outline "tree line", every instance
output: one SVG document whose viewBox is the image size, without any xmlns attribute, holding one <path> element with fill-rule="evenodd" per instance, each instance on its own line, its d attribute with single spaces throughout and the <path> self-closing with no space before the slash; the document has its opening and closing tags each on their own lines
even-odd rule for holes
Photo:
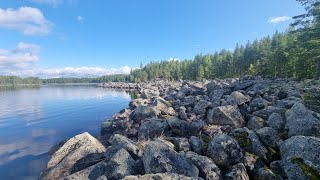
<svg viewBox="0 0 320 180">
<path fill-rule="evenodd" d="M 237 44 L 233 50 L 224 49 L 210 54 L 197 54 L 194 59 L 188 59 L 181 61 L 174 60 L 168 61 L 151 62 L 137 69 L 132 69 L 129 75 L 112 75 L 94 78 L 71 78 L 35 79 L 41 83 L 90 83 L 115 82 L 138 82 L 161 79 L 174 80 L 196 80 L 220 78 L 240 77 L 246 75 L 258 75 L 266 77 L 291 77 L 299 79 L 306 78 L 312 78 L 320 75 L 320 71 L 316 68 L 320 66 L 320 58 L 317 62 L 316 58 L 320 55 L 320 4 L 319 0 L 296 0 L 304 7 L 307 13 L 293 17 L 294 21 L 286 32 L 276 32 L 271 36 L 267 36 L 242 45 Z M 0 77 L 0 84 L 11 82 L 16 83 L 22 80 L 17 77 Z M 28 83 L 31 79 L 26 80 Z"/>
<path fill-rule="evenodd" d="M 277 32 L 273 35 L 264 37 L 259 40 L 249 41 L 244 45 L 237 44 L 233 51 L 225 49 L 215 53 L 206 55 L 200 54 L 195 56 L 194 60 L 151 62 L 142 68 L 134 70 L 130 73 L 130 81 L 137 82 L 149 80 L 162 79 L 177 80 L 181 79 L 192 80 L 196 80 L 220 78 L 237 77 L 245 75 L 256 75 L 278 77 L 311 78 L 315 77 L 317 64 L 316 59 L 320 54 L 320 4 L 319 0 L 296 0 L 306 8 L 306 13 L 293 17 L 294 21 L 286 32 Z"/>
<path fill-rule="evenodd" d="M 23 78 L 15 76 L 0 76 L 0 85 L 41 85 L 43 82 L 40 78 L 34 77 Z"/>
</svg>

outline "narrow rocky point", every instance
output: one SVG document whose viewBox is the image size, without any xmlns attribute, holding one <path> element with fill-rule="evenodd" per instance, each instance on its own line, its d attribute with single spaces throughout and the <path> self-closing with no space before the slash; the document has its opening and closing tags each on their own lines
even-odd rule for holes
<svg viewBox="0 0 320 180">
<path fill-rule="evenodd" d="M 320 92 L 319 81 L 313 80 L 307 81 L 297 81 L 290 79 L 251 77 L 247 76 L 240 79 L 228 79 L 196 82 L 186 81 L 174 82 L 164 81 L 150 82 L 138 84 L 118 83 L 103 84 L 98 86 L 110 88 L 134 89 L 138 91 L 138 98 L 132 100 L 127 108 L 114 115 L 112 119 L 104 120 L 101 125 L 101 135 L 96 138 L 87 133 L 80 134 L 58 145 L 50 150 L 51 158 L 46 169 L 41 175 L 40 179 L 58 179 L 69 180 L 74 179 L 103 180 L 110 179 L 143 180 L 203 179 L 212 180 L 246 180 L 250 179 L 263 180 L 278 180 L 287 179 L 298 180 L 308 179 L 313 180 L 320 179 Z"/>
</svg>

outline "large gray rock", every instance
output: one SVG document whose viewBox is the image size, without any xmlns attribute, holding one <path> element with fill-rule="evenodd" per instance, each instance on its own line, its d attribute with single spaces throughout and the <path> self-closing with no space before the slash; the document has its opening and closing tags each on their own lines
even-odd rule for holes
<svg viewBox="0 0 320 180">
<path fill-rule="evenodd" d="M 234 127 L 243 127 L 245 123 L 245 122 L 241 114 L 237 108 L 233 106 L 227 105 L 229 106 L 223 106 L 217 107 L 213 109 L 208 111 L 207 118 L 207 122 L 208 124 L 223 125 L 230 125 Z"/>
<path fill-rule="evenodd" d="M 320 137 L 320 120 L 312 115 L 310 111 L 301 103 L 295 103 L 286 113 L 286 123 L 285 127 L 288 131 L 288 136 L 290 137 L 299 135 Z"/>
<path fill-rule="evenodd" d="M 105 176 L 109 179 L 119 179 L 124 177 L 128 175 L 133 175 L 137 174 L 137 171 L 135 166 L 135 162 L 130 155 L 125 149 L 120 149 L 107 163 L 105 169 L 106 167 Z"/>
<path fill-rule="evenodd" d="M 267 150 L 262 144 L 260 141 L 258 136 L 252 131 L 245 127 L 243 128 L 238 128 L 233 130 L 230 135 L 235 138 L 238 142 L 241 148 L 242 148 L 247 152 L 249 152 L 265 160 L 267 159 L 267 155 L 268 151 Z"/>
<path fill-rule="evenodd" d="M 127 138 L 126 137 L 119 134 L 115 134 L 114 136 L 109 139 L 111 140 L 109 140 L 113 147 L 119 149 L 124 149 L 135 159 L 142 157 L 142 153 L 143 153 L 141 149 L 131 140 Z"/>
<path fill-rule="evenodd" d="M 258 98 L 253 99 L 251 102 L 250 102 L 248 110 L 251 112 L 252 112 L 263 109 L 264 108 L 272 104 L 271 103 L 271 102 L 268 101 L 260 97 Z"/>
<path fill-rule="evenodd" d="M 78 179 L 85 180 L 90 180 L 94 178 L 92 178 L 89 177 L 93 169 L 97 166 L 99 166 L 105 162 L 100 162 L 102 163 L 99 163 L 95 165 L 91 166 L 87 168 L 77 172 L 65 177 L 64 177 L 59 180 L 80 180 Z M 99 180 L 107 180 L 107 177 L 101 174 L 104 174 L 102 173 L 98 175 L 93 175 L 93 174 L 91 175 L 97 178 L 95 178 L 93 179 Z"/>
<path fill-rule="evenodd" d="M 182 105 L 179 109 L 179 110 L 178 114 L 180 119 L 185 120 L 189 119 L 188 118 L 187 114 L 186 113 L 186 108 L 183 106 Z"/>
<path fill-rule="evenodd" d="M 185 152 L 190 151 L 191 147 L 190 149 L 190 145 L 187 138 L 173 138 L 173 142 L 175 146 L 175 150 L 178 151 L 183 151 Z"/>
<path fill-rule="evenodd" d="M 192 151 L 198 153 L 196 154 L 202 155 L 203 153 L 203 143 L 202 139 L 199 138 L 194 136 L 191 136 L 189 139 L 189 143 Z"/>
<path fill-rule="evenodd" d="M 196 166 L 199 170 L 199 176 L 207 180 L 219 180 L 221 179 L 221 175 L 220 170 L 214 162 L 209 158 L 205 156 L 201 156 L 193 152 L 188 152 L 183 155 Z"/>
<path fill-rule="evenodd" d="M 288 139 L 280 146 L 281 160 L 281 164 L 283 169 L 287 176 L 289 180 L 302 179 L 320 179 L 320 164 L 319 166 L 320 158 L 320 138 L 312 137 L 299 136 L 295 136 Z"/>
<path fill-rule="evenodd" d="M 154 97 L 158 97 L 160 94 L 161 93 L 157 90 L 149 89 L 145 89 L 141 91 L 141 97 L 144 99 L 150 99 Z"/>
<path fill-rule="evenodd" d="M 295 103 L 292 107 L 291 109 L 290 109 L 285 113 L 287 121 L 290 121 L 303 118 L 309 114 L 310 114 L 307 108 L 301 103 Z"/>
<path fill-rule="evenodd" d="M 280 108 L 272 106 L 267 106 L 267 107 L 258 111 L 256 111 L 252 114 L 255 116 L 261 117 L 262 118 L 266 120 L 267 120 L 269 116 L 273 113 L 278 113 L 282 115 L 285 115 L 283 114 L 287 111 L 286 110 L 285 108 Z"/>
<path fill-rule="evenodd" d="M 194 107 L 196 102 L 196 100 L 194 96 L 187 96 L 183 98 L 181 105 L 186 107 L 186 108 L 190 107 Z"/>
<path fill-rule="evenodd" d="M 257 131 L 256 132 L 260 138 L 261 142 L 267 147 L 275 148 L 277 149 L 281 143 L 282 141 L 278 133 L 275 129 L 269 127 L 266 127 L 262 128 Z"/>
<path fill-rule="evenodd" d="M 152 142 L 148 142 L 145 146 L 145 149 L 143 157 L 143 162 L 146 175 L 147 174 L 162 173 L 166 173 L 166 172 L 179 174 L 192 177 L 197 177 L 199 173 L 198 169 L 183 156 L 174 151 L 174 150 L 167 145 L 159 141 L 150 141 Z"/>
<path fill-rule="evenodd" d="M 201 101 L 197 102 L 194 108 L 193 112 L 197 115 L 204 115 L 206 112 L 206 108 L 208 108 L 211 104 L 212 103 L 204 100 L 199 100 Z"/>
<path fill-rule="evenodd" d="M 130 118 L 131 119 L 137 122 L 139 122 L 144 119 L 153 118 L 157 117 L 158 113 L 155 109 L 155 108 L 147 106 L 139 106 L 137 107 L 136 107 L 134 111 L 131 113 Z"/>
<path fill-rule="evenodd" d="M 174 115 L 175 113 L 174 109 L 172 108 L 170 103 L 164 99 L 160 97 L 159 97 L 154 100 L 152 105 L 158 110 L 162 113 L 160 114 L 169 115 Z"/>
<path fill-rule="evenodd" d="M 223 134 L 222 134 L 215 137 L 208 143 L 207 156 L 211 158 L 218 166 L 225 167 L 235 164 L 239 162 L 243 156 L 243 154 L 239 144 L 235 139 L 227 135 Z"/>
<path fill-rule="evenodd" d="M 103 153 L 107 149 L 96 139 L 86 132 L 76 136 L 70 139 L 57 151 L 53 155 L 48 163 L 47 168 L 43 174 L 42 173 L 41 179 L 58 179 L 70 175 L 74 164 L 80 159 L 90 154 L 97 153 Z"/>
<path fill-rule="evenodd" d="M 96 164 L 105 159 L 104 154 L 105 153 L 92 153 L 76 161 L 72 168 L 71 173 L 72 174 L 87 168 L 88 167 L 89 167 Z"/>
<path fill-rule="evenodd" d="M 209 96 L 211 99 L 218 99 L 220 100 L 224 94 L 225 95 L 230 94 L 230 91 L 232 90 L 228 89 L 218 89 L 210 91 Z"/>
<path fill-rule="evenodd" d="M 139 141 L 143 141 L 152 140 L 159 137 L 163 135 L 169 131 L 169 125 L 167 121 L 168 120 L 160 119 L 149 119 L 142 121 L 142 122 L 138 132 L 138 137 Z"/>
<path fill-rule="evenodd" d="M 139 106 L 144 105 L 142 106 L 147 106 L 150 102 L 150 100 L 148 99 L 136 98 L 138 99 L 133 99 L 129 104 L 130 108 L 133 109 Z"/>
<path fill-rule="evenodd" d="M 250 98 L 249 97 L 244 95 L 240 92 L 239 91 L 235 91 L 231 93 L 231 96 L 235 101 L 237 105 L 242 105 L 250 101 Z"/>
<path fill-rule="evenodd" d="M 235 90 L 243 90 L 248 88 L 252 86 L 255 82 L 254 80 L 242 80 L 244 81 L 239 81 L 235 84 L 234 89 Z"/>
<path fill-rule="evenodd" d="M 294 96 L 292 96 L 281 100 L 278 100 L 276 104 L 277 107 L 281 107 L 289 109 L 296 103 L 298 102 L 301 103 L 304 101 L 302 99 Z"/>
<path fill-rule="evenodd" d="M 237 163 L 239 164 L 234 165 L 230 168 L 229 169 L 226 173 L 224 177 L 225 180 L 249 180 L 249 176 L 248 176 L 245 166 L 241 163 Z"/>
<path fill-rule="evenodd" d="M 126 134 L 129 130 L 132 125 L 132 121 L 131 121 L 128 119 L 120 119 L 116 120 L 104 120 L 101 124 L 101 135 L 103 136 L 107 136 L 107 138 L 103 138 L 108 140 L 110 136 L 116 133 L 122 134 Z"/>
<path fill-rule="evenodd" d="M 209 93 L 215 90 L 218 90 L 222 88 L 223 87 L 220 83 L 216 82 L 213 82 L 209 83 L 205 86 L 207 86 L 207 90 Z"/>
<path fill-rule="evenodd" d="M 268 126 L 278 131 L 279 132 L 283 131 L 284 127 L 284 126 L 286 122 L 283 116 L 280 115 L 282 114 L 276 113 L 272 113 L 269 117 L 267 121 L 266 122 Z"/>
<path fill-rule="evenodd" d="M 168 119 L 170 130 L 173 136 L 184 137 L 196 136 L 199 135 L 205 124 L 201 121 L 194 121 L 190 122 L 188 121 L 182 120 L 175 118 L 171 118 L 173 119 Z"/>
<path fill-rule="evenodd" d="M 149 174 L 134 176 L 127 176 L 121 180 L 202 180 L 202 178 L 194 177 L 189 177 L 173 173 L 158 173 L 156 174 Z"/>
<path fill-rule="evenodd" d="M 122 110 L 118 113 L 112 116 L 113 118 L 114 119 L 118 119 L 116 120 L 121 119 L 125 119 L 129 117 L 132 111 L 131 109 L 124 109 Z"/>
<path fill-rule="evenodd" d="M 261 128 L 266 126 L 267 125 L 265 121 L 261 118 L 256 116 L 253 116 L 253 118 L 252 116 L 248 122 L 247 127 L 250 129 L 255 131 Z"/>
</svg>

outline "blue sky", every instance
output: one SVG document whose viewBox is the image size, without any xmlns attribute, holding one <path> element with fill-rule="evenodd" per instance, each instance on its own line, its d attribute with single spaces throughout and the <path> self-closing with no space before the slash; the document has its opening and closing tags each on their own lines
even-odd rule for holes
<svg viewBox="0 0 320 180">
<path fill-rule="evenodd" d="M 182 60 L 192 58 L 199 53 L 207 54 L 222 49 L 233 49 L 236 43 L 244 44 L 248 41 L 268 35 L 272 35 L 276 30 L 283 31 L 287 28 L 293 16 L 303 13 L 304 9 L 294 0 L 268 0 L 262 1 L 242 0 L 115 0 L 0 0 L 0 74 L 27 76 L 54 77 L 65 76 L 92 76 L 128 72 L 131 68 L 138 67 L 141 62 L 145 64 L 151 61 L 175 58 Z"/>
</svg>

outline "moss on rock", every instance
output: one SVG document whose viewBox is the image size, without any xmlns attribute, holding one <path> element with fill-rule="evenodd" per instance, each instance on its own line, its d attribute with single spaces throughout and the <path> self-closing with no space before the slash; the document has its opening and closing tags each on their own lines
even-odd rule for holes
<svg viewBox="0 0 320 180">
<path fill-rule="evenodd" d="M 294 158 L 290 161 L 293 163 L 294 163 L 298 164 L 301 169 L 307 177 L 311 180 L 318 180 L 320 179 L 320 175 L 314 168 L 310 166 L 305 163 L 304 164 L 304 160 L 300 158 Z"/>
</svg>

